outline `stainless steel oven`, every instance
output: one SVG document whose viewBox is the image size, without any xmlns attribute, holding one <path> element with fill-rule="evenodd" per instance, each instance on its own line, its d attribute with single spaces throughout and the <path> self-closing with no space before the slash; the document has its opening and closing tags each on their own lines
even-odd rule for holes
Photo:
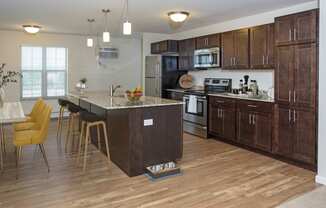
<svg viewBox="0 0 326 208">
<path fill-rule="evenodd" d="M 206 96 L 195 95 L 191 95 L 196 97 L 196 111 L 189 111 L 189 105 L 190 95 L 185 95 L 183 98 L 184 103 L 185 103 L 183 112 L 184 126 L 184 131 L 192 134 L 200 136 L 206 138 L 207 136 L 207 100 Z"/>
<path fill-rule="evenodd" d="M 194 55 L 194 67 L 197 68 L 213 68 L 220 67 L 220 48 L 216 47 L 216 48 L 205 49 L 195 50 Z"/>
</svg>

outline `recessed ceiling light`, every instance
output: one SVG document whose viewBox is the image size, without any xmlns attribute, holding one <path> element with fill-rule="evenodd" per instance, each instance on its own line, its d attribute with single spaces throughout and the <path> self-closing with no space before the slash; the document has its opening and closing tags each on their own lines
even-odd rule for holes
<svg viewBox="0 0 326 208">
<path fill-rule="evenodd" d="M 183 22 L 189 17 L 189 13 L 184 11 L 172 11 L 174 12 L 169 12 L 168 15 L 171 20 L 175 22 Z"/>
<path fill-rule="evenodd" d="M 35 34 L 40 31 L 41 27 L 37 25 L 23 25 L 24 30 L 28 33 Z"/>
</svg>

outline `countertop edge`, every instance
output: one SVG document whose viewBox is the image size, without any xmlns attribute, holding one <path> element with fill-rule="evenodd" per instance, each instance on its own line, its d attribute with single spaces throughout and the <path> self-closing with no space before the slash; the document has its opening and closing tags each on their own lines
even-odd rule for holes
<svg viewBox="0 0 326 208">
<path fill-rule="evenodd" d="M 275 103 L 275 100 L 269 100 L 265 99 L 253 98 L 244 97 L 236 96 L 227 95 L 219 94 L 208 94 L 208 96 L 211 96 L 220 97 L 233 99 L 246 100 L 251 101 L 264 102 L 271 103 Z"/>
</svg>

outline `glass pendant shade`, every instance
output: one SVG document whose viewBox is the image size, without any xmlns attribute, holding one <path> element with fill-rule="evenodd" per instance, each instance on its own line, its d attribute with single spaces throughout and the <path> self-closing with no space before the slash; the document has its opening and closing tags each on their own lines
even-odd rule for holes
<svg viewBox="0 0 326 208">
<path fill-rule="evenodd" d="M 106 31 L 107 32 L 103 32 L 103 42 L 110 42 L 110 33 Z"/>
<path fill-rule="evenodd" d="M 91 38 L 87 38 L 87 47 L 93 47 L 93 39 Z"/>
<path fill-rule="evenodd" d="M 132 31 L 132 26 L 130 22 L 127 21 L 123 23 L 123 34 L 126 35 L 131 35 Z"/>
</svg>

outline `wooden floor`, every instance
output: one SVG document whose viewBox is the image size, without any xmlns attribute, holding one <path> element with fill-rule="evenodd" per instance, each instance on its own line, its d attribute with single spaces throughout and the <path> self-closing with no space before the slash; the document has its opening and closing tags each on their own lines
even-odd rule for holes
<svg viewBox="0 0 326 208">
<path fill-rule="evenodd" d="M 23 154 L 23 160 L 19 171 L 20 177 L 16 180 L 13 148 L 10 144 L 5 163 L 5 170 L 0 177 L 0 208 L 7 208 L 46 208 L 77 207 L 100 208 L 125 207 L 192 207 L 199 208 L 203 207 L 220 208 L 256 208 L 274 207 L 288 199 L 317 188 L 314 182 L 314 173 L 273 159 L 214 140 L 206 140 L 186 134 L 184 136 L 184 156 L 180 163 L 183 173 L 182 175 L 155 182 L 150 181 L 146 176 L 141 176 L 130 178 L 112 163 L 108 164 L 106 158 L 93 147 L 86 174 L 81 173 L 81 168 L 76 166 L 76 154 L 58 154 L 55 136 L 55 121 L 51 125 L 50 134 L 46 145 L 51 171 L 49 175 L 39 152 L 34 153 L 34 147 L 26 148 Z M 8 129 L 7 134 L 11 135 Z"/>
</svg>

